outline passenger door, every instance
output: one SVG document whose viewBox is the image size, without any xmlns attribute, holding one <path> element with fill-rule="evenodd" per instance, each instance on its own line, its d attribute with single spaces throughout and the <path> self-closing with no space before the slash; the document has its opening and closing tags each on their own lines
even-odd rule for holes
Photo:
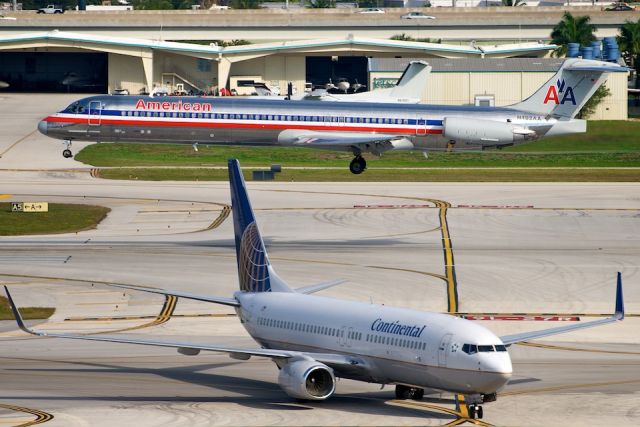
<svg viewBox="0 0 640 427">
<path fill-rule="evenodd" d="M 442 367 L 446 366 L 447 359 L 447 355 L 452 336 L 452 334 L 445 334 L 441 339 L 440 343 L 438 347 L 438 366 Z"/>
<path fill-rule="evenodd" d="M 100 126 L 101 122 L 102 105 L 100 101 L 92 101 L 89 103 L 88 120 L 88 126 Z"/>
</svg>

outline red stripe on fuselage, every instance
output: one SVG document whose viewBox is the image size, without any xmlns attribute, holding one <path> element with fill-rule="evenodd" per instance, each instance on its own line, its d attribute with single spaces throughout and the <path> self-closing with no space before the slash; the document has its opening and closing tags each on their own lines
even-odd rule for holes
<svg viewBox="0 0 640 427">
<path fill-rule="evenodd" d="M 316 124 L 288 124 L 246 123 L 186 122 L 184 121 L 157 121 L 134 119 L 115 120 L 102 117 L 92 117 L 92 120 L 98 121 L 102 124 L 115 125 L 129 125 L 157 127 L 193 127 L 216 128 L 260 129 L 285 130 L 292 129 L 305 130 L 358 132 L 395 133 L 412 135 L 416 134 L 416 128 L 396 128 L 374 127 L 370 126 L 362 127 L 342 125 L 343 126 Z M 44 120 L 50 123 L 71 123 L 88 124 L 87 118 L 63 117 L 50 116 L 44 119 Z M 429 129 L 421 128 L 419 133 L 434 134 L 441 134 L 443 129 Z"/>
</svg>

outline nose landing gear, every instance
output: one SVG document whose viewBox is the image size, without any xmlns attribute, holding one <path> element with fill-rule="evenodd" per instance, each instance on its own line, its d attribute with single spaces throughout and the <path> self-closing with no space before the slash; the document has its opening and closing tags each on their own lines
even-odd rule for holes
<svg viewBox="0 0 640 427">
<path fill-rule="evenodd" d="M 71 140 L 65 140 L 64 143 L 64 147 L 65 147 L 62 154 L 63 154 L 63 157 L 68 158 L 74 157 L 73 156 L 73 154 L 70 148 L 71 148 L 72 142 Z"/>
<path fill-rule="evenodd" d="M 366 168 L 366 160 L 360 155 L 356 155 L 354 159 L 351 162 L 349 167 L 352 174 L 361 174 Z"/>
<path fill-rule="evenodd" d="M 469 413 L 469 418 L 474 419 L 482 419 L 483 417 L 483 408 L 481 405 L 475 404 L 469 404 L 471 405 L 467 405 L 468 415 Z"/>
</svg>

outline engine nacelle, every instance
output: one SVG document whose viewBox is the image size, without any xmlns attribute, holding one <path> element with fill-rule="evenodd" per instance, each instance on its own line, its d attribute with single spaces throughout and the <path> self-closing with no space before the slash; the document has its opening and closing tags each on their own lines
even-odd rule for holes
<svg viewBox="0 0 640 427">
<path fill-rule="evenodd" d="M 536 135 L 535 131 L 506 122 L 458 117 L 446 117 L 443 121 L 443 135 L 450 140 L 455 141 L 475 142 L 484 145 L 495 145 L 510 144 L 519 141 L 534 139 Z"/>
<path fill-rule="evenodd" d="M 300 359 L 293 360 L 284 365 L 280 371 L 278 379 L 280 387 L 290 396 L 298 399 L 313 400 L 323 400 L 328 398 L 334 393 L 336 383 L 334 374 L 332 369 L 327 366 L 312 359 Z"/>
</svg>

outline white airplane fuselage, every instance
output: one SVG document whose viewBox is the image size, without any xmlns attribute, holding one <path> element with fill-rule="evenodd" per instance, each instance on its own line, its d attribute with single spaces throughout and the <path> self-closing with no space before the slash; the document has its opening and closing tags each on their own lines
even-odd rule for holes
<svg viewBox="0 0 640 427">
<path fill-rule="evenodd" d="M 235 297 L 242 305 L 236 309 L 243 325 L 251 336 L 265 348 L 309 352 L 342 354 L 354 357 L 359 363 L 352 369 L 334 368 L 336 376 L 357 380 L 386 384 L 399 384 L 440 389 L 460 393 L 492 394 L 502 388 L 512 375 L 512 365 L 509 355 L 499 338 L 487 329 L 473 322 L 450 315 L 294 293 L 269 292 L 257 293 L 236 292 Z M 477 349 L 471 354 L 462 350 L 465 345 Z"/>
</svg>

